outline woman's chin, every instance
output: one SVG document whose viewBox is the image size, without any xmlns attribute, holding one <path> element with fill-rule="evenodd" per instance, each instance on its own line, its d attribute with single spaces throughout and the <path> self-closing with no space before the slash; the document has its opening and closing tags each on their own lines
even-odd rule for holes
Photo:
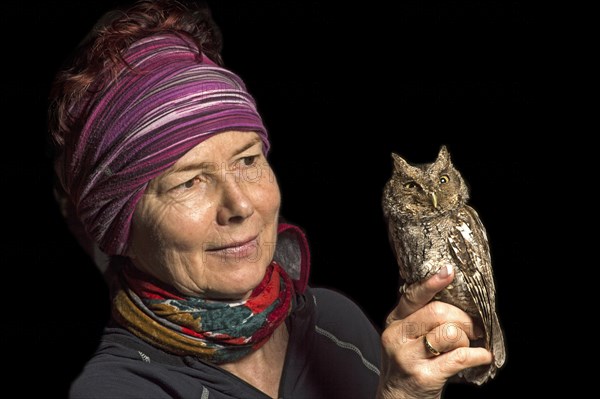
<svg viewBox="0 0 600 399">
<path fill-rule="evenodd" d="M 209 286 L 206 286 L 206 278 L 202 279 L 195 284 L 199 287 L 205 286 L 202 292 L 197 292 L 194 294 L 208 299 L 221 300 L 231 300 L 235 301 L 245 299 L 249 297 L 254 289 L 262 282 L 266 270 L 266 266 L 260 266 L 256 263 L 252 263 L 244 265 L 243 262 L 239 262 L 229 268 L 225 264 Z"/>
</svg>

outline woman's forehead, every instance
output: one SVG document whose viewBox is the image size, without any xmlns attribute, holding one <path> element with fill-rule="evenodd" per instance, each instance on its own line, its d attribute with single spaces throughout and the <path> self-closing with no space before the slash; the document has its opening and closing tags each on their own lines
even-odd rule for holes
<svg viewBox="0 0 600 399">
<path fill-rule="evenodd" d="M 240 154 L 249 149 L 256 147 L 262 148 L 262 141 L 259 135 L 255 132 L 235 131 L 227 131 L 213 136 L 198 144 L 182 156 L 172 167 L 167 170 L 168 173 L 175 173 L 187 168 L 191 165 L 204 163 L 208 164 L 217 162 L 218 163 L 226 161 L 233 157 Z"/>
</svg>

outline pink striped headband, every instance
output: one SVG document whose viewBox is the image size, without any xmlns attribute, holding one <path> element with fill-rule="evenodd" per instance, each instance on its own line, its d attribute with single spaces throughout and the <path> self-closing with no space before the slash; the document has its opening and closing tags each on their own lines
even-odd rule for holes
<svg viewBox="0 0 600 399">
<path fill-rule="evenodd" d="M 77 103 L 71 111 L 81 122 L 79 131 L 68 137 L 62 160 L 64 174 L 59 177 L 74 205 L 79 218 L 91 238 L 108 254 L 123 255 L 126 249 L 132 216 L 136 206 L 149 181 L 171 166 L 185 153 L 214 134 L 231 130 L 257 132 L 263 140 L 265 154 L 269 148 L 268 136 L 254 101 L 240 78 L 230 71 L 218 66 L 200 52 L 192 41 L 176 34 L 161 34 L 136 41 L 126 52 L 124 58 L 132 68 L 123 67 L 117 77 L 100 90 L 89 90 L 87 97 Z"/>
</svg>

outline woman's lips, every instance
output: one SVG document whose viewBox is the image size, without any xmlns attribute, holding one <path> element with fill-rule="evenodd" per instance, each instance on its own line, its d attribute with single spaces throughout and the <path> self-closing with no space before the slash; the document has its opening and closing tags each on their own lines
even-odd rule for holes
<svg viewBox="0 0 600 399">
<path fill-rule="evenodd" d="M 246 240 L 229 243 L 222 245 L 218 245 L 208 249 L 207 252 L 224 256 L 233 256 L 239 258 L 246 257 L 257 251 L 258 247 L 258 236 L 255 236 Z"/>
</svg>

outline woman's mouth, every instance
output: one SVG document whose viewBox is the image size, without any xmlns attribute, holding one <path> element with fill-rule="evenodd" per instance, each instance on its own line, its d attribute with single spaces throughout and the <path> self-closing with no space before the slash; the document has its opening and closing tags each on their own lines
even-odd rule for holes
<svg viewBox="0 0 600 399">
<path fill-rule="evenodd" d="M 227 257 L 246 258 L 252 255 L 258 251 L 258 236 L 254 236 L 248 239 L 238 241 L 234 241 L 227 243 L 223 244 L 211 245 L 207 250 L 207 252 L 220 256 Z"/>
</svg>

